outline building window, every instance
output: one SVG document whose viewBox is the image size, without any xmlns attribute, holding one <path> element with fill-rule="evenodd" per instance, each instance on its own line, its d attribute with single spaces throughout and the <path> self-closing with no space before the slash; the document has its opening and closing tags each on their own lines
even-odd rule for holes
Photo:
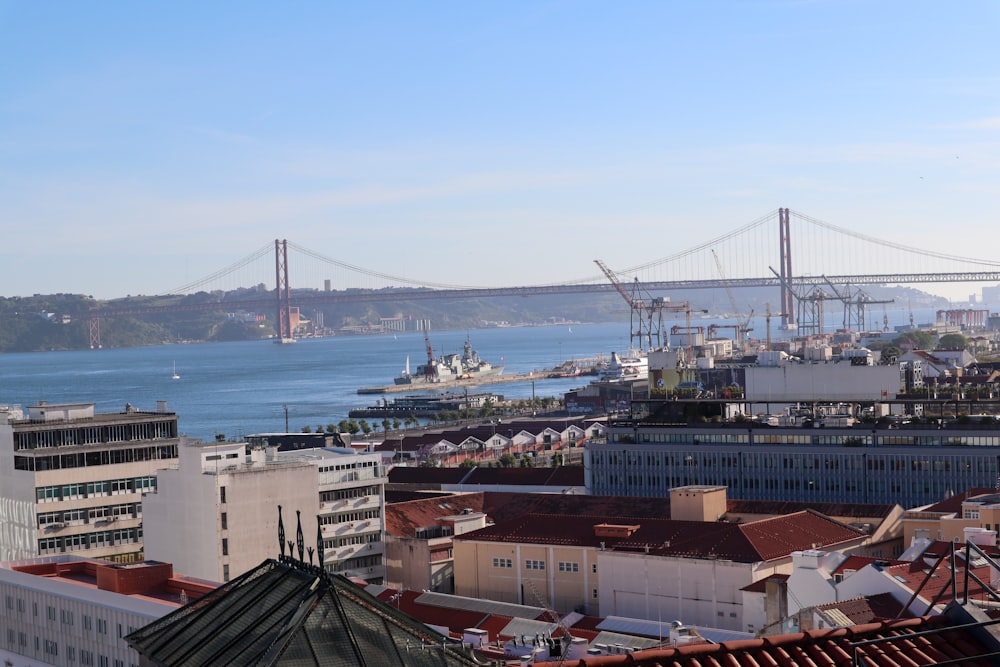
<svg viewBox="0 0 1000 667">
<path fill-rule="evenodd" d="M 221 542 L 222 542 L 222 555 L 224 556 L 228 556 L 229 554 L 228 542 L 228 538 L 223 538 Z"/>
<path fill-rule="evenodd" d="M 495 568 L 512 569 L 512 559 L 508 558 L 493 558 L 493 567 Z"/>
<path fill-rule="evenodd" d="M 968 508 L 964 510 L 964 517 L 962 518 L 969 519 L 979 519 L 980 514 L 979 509 L 972 509 Z"/>
<path fill-rule="evenodd" d="M 100 634 L 107 634 L 107 623 L 106 619 L 97 618 L 97 632 Z"/>
<path fill-rule="evenodd" d="M 221 520 L 221 527 L 223 530 L 227 530 L 228 528 L 227 512 L 222 512 L 220 516 Z"/>
<path fill-rule="evenodd" d="M 561 572 L 575 573 L 579 572 L 579 564 L 575 562 L 558 562 L 558 571 Z"/>
<path fill-rule="evenodd" d="M 596 563 L 594 564 L 592 564 L 592 573 L 596 574 L 597 572 L 597 567 Z"/>
<path fill-rule="evenodd" d="M 527 570 L 544 571 L 545 569 L 545 561 L 539 560 L 527 559 L 525 562 L 525 567 Z"/>
<path fill-rule="evenodd" d="M 225 505 L 226 501 L 226 487 L 224 486 L 220 486 L 220 503 Z"/>
<path fill-rule="evenodd" d="M 228 582 L 230 577 L 230 573 L 229 564 L 224 564 L 223 567 L 223 578 L 224 582 Z"/>
<path fill-rule="evenodd" d="M 598 589 L 594 588 L 593 590 L 592 588 L 592 597 L 595 599 L 599 598 L 598 597 Z"/>
</svg>

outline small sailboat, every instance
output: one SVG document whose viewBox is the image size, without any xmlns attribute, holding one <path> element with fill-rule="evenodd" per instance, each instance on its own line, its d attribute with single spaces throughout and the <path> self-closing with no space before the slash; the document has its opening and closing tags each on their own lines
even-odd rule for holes
<svg viewBox="0 0 1000 667">
<path fill-rule="evenodd" d="M 180 375 L 177 373 L 176 366 L 176 362 L 173 363 L 173 368 L 172 379 L 176 380 L 180 379 Z"/>
</svg>

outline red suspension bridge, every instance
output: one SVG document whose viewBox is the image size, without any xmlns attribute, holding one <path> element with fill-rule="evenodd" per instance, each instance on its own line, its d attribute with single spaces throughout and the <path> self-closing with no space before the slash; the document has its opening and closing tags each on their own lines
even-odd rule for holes
<svg viewBox="0 0 1000 667">
<path fill-rule="evenodd" d="M 629 283 L 651 294 L 696 289 L 774 288 L 783 326 L 793 329 L 805 303 L 815 303 L 818 294 L 858 295 L 862 286 L 1000 282 L 1000 261 L 964 257 L 939 251 L 916 248 L 841 227 L 786 208 L 780 208 L 756 220 L 696 246 L 631 267 L 613 270 L 622 283 Z M 283 240 L 275 240 L 224 269 L 160 295 L 154 306 L 109 308 L 94 313 L 90 335 L 99 337 L 99 317 L 106 317 L 228 308 L 274 310 L 278 335 L 291 338 L 290 308 L 364 302 L 592 293 L 611 293 L 617 288 L 598 272 L 572 280 L 543 285 L 496 287 L 449 284 L 404 277 L 362 267 Z M 179 299 L 174 297 L 207 292 L 237 293 L 231 301 Z M 661 239 L 644 239 L 643 250 L 669 245 L 669 233 Z M 297 255 L 294 270 L 290 270 L 289 249 Z M 593 267 L 589 261 L 582 260 L 581 266 Z M 274 278 L 273 288 L 265 287 Z"/>
</svg>

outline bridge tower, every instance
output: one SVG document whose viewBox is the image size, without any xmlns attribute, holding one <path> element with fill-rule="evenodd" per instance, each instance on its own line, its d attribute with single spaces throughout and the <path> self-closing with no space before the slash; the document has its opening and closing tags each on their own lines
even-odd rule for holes
<svg viewBox="0 0 1000 667">
<path fill-rule="evenodd" d="M 102 347 L 100 333 L 100 317 L 92 317 L 89 322 L 89 331 L 90 349 L 99 349 Z"/>
<path fill-rule="evenodd" d="M 291 323 L 290 289 L 288 279 L 288 265 L 287 240 L 281 240 L 275 239 L 276 292 L 276 302 L 277 310 L 276 314 L 277 342 L 289 342 L 294 340 Z"/>
<path fill-rule="evenodd" d="M 780 263 L 780 275 L 781 283 L 780 292 L 782 323 L 782 328 L 787 330 L 797 328 L 795 314 L 795 303 L 793 289 L 793 278 L 791 262 L 790 225 L 790 216 L 788 208 L 779 208 Z"/>
</svg>

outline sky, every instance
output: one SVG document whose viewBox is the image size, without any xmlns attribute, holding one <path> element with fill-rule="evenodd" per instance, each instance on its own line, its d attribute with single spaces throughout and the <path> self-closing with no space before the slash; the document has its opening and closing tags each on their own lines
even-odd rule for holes
<svg viewBox="0 0 1000 667">
<path fill-rule="evenodd" d="M 918 0 L 569 1 L 441 2 L 38 2 L 0 0 L 0 297 L 65 292 L 107 298 L 164 292 L 213 273 L 279 238 L 353 264 L 427 282 L 502 286 L 546 284 L 595 274 L 594 257 L 613 267 L 634 266 L 695 245 L 783 207 L 878 237 L 1000 261 L 995 219 L 1000 201 L 1000 3 L 990 0 L 947 3 Z M 928 291 L 968 295 L 969 287 L 925 286 Z"/>
</svg>

